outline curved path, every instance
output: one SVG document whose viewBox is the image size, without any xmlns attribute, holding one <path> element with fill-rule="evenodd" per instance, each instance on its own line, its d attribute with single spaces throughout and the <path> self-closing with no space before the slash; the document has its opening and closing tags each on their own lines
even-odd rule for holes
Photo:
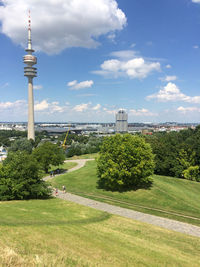
<svg viewBox="0 0 200 267">
<path fill-rule="evenodd" d="M 69 193 L 63 193 L 62 191 L 58 190 L 58 194 L 55 196 L 61 199 L 73 202 L 99 210 L 107 212 L 113 214 L 125 217 L 136 220 L 142 222 L 147 223 L 164 228 L 193 236 L 200 237 L 200 227 L 185 223 L 161 217 L 143 213 L 128 209 L 124 208 L 97 201 L 79 196 Z M 79 169 L 84 166 L 86 162 L 94 159 L 83 159 L 79 160 L 68 160 L 65 162 L 76 162 L 79 164 L 78 165 L 68 171 L 69 172 Z M 48 180 L 53 177 L 46 177 L 45 180 Z"/>
<path fill-rule="evenodd" d="M 55 176 L 47 176 L 42 179 L 45 181 L 47 181 L 52 179 L 56 176 L 57 176 L 71 172 L 79 169 L 83 167 L 87 161 L 91 161 L 95 159 L 79 159 L 75 160 L 65 160 L 65 163 L 69 162 L 73 162 L 78 164 L 74 167 L 70 169 L 63 173 L 54 175 Z"/>
<path fill-rule="evenodd" d="M 71 172 L 79 169 L 83 167 L 87 161 L 91 161 L 95 159 L 78 159 L 76 160 L 66 160 L 65 163 L 69 162 L 73 162 L 78 164 L 74 167 L 68 170 L 67 172 Z"/>
</svg>

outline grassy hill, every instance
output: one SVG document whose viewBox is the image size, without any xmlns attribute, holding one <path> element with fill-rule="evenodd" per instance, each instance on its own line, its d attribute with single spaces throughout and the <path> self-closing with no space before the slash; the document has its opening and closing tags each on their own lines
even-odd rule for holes
<svg viewBox="0 0 200 267">
<path fill-rule="evenodd" d="M 106 202 L 151 214 L 157 215 L 195 224 L 200 226 L 200 203 L 199 199 L 200 193 L 200 183 L 195 182 L 182 179 L 154 175 L 153 178 L 154 182 L 151 188 L 147 190 L 143 189 L 121 193 L 102 190 L 97 188 L 96 161 L 87 162 L 86 166 L 74 172 L 57 177 L 52 182 L 53 186 L 61 188 L 65 184 L 67 191 L 91 198 Z"/>
<path fill-rule="evenodd" d="M 0 266 L 19 266 L 21 267 L 44 266 L 124 266 L 200 266 L 200 239 L 142 223 L 85 207 L 65 201 L 57 199 L 39 200 L 0 202 Z M 92 167 L 89 164 L 86 169 Z"/>
</svg>

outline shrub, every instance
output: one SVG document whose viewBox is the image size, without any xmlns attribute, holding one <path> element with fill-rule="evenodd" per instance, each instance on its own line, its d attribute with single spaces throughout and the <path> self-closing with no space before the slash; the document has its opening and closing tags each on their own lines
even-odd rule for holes
<svg viewBox="0 0 200 267">
<path fill-rule="evenodd" d="M 199 166 L 190 166 L 189 168 L 183 171 L 183 175 L 185 179 L 196 181 L 198 181 L 199 183 L 200 179 L 200 173 Z"/>
</svg>

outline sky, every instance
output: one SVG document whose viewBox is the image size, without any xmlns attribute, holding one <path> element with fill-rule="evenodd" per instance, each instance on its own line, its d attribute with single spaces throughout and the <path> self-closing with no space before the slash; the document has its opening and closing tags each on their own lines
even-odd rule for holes
<svg viewBox="0 0 200 267">
<path fill-rule="evenodd" d="M 27 80 L 23 73 L 23 57 L 26 53 L 24 50 L 27 46 L 28 11 L 31 11 L 32 43 L 38 61 L 37 65 L 38 75 L 34 80 L 35 122 L 114 122 L 116 112 L 121 108 L 127 110 L 129 122 L 193 122 L 200 123 L 200 0 L 72 0 L 0 0 L 0 121 L 27 121 L 27 101 L 28 97 Z"/>
</svg>

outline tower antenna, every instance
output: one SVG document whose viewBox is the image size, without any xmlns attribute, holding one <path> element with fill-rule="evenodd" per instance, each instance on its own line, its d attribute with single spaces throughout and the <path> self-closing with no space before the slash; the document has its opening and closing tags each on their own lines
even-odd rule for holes
<svg viewBox="0 0 200 267">
<path fill-rule="evenodd" d="M 28 16 L 28 48 L 31 49 L 32 49 L 32 45 L 31 34 L 31 13 L 29 9 Z"/>
</svg>

